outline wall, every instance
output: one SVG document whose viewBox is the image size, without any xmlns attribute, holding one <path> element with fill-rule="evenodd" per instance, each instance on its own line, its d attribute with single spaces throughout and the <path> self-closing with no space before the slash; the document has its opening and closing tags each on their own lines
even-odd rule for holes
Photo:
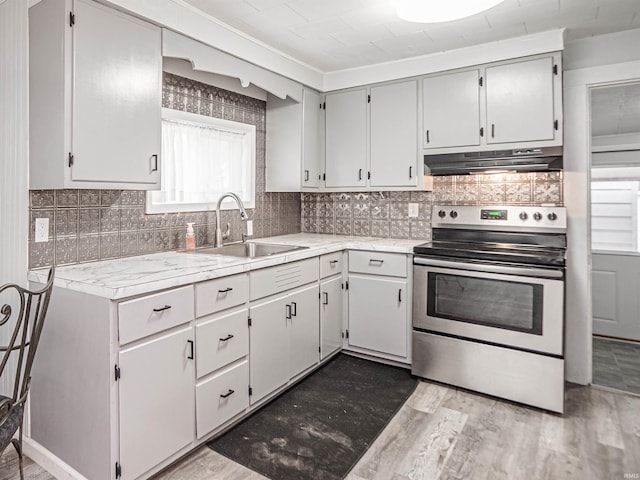
<svg viewBox="0 0 640 480">
<path fill-rule="evenodd" d="M 629 37 L 640 38 L 640 29 L 582 40 L 567 45 L 565 68 L 586 67 L 564 72 L 564 113 L 565 131 L 564 152 L 565 200 L 568 217 L 568 237 L 566 303 L 571 306 L 566 313 L 566 377 L 568 381 L 584 384 L 591 383 L 591 348 L 592 316 L 589 190 L 590 150 L 590 88 L 634 80 L 640 78 L 640 51 L 637 47 L 638 41 L 627 43 Z M 621 60 L 625 60 L 619 63 L 611 63 Z"/>
<path fill-rule="evenodd" d="M 28 161 L 28 54 L 27 3 L 23 0 L 8 0 L 0 3 L 0 99 L 0 176 L 2 183 L 0 190 L 0 279 L 0 285 L 11 282 L 26 286 L 27 262 L 26 240 L 28 227 L 26 215 L 27 207 Z M 0 392 L 5 393 L 9 392 L 12 379 L 12 374 L 5 374 L 0 381 Z M 0 344 L 4 345 L 8 343 L 8 329 L 3 327 L 0 331 Z M 13 361 L 6 366 L 8 372 L 14 372 Z M 0 300 L 0 305 L 11 300 L 3 296 Z"/>
<path fill-rule="evenodd" d="M 561 172 L 543 173 L 519 173 L 484 175 L 469 175 L 434 177 L 434 192 L 375 192 L 302 194 L 302 231 L 312 233 L 324 233 L 345 235 L 419 239 L 427 241 L 431 239 L 431 209 L 434 204 L 455 205 L 533 205 L 550 204 L 563 205 L 563 177 Z M 418 203 L 419 218 L 408 218 L 408 203 Z"/>
<path fill-rule="evenodd" d="M 187 222 L 194 222 L 197 246 L 212 245 L 215 239 L 215 211 L 148 215 L 144 213 L 146 194 L 142 191 L 117 190 L 37 190 L 29 194 L 29 268 L 35 268 L 53 264 L 63 265 L 173 250 L 183 248 Z M 300 193 L 265 193 L 265 130 L 266 102 L 171 74 L 165 73 L 163 77 L 163 107 L 177 109 L 256 125 L 256 208 L 246 210 L 253 221 L 255 238 L 300 232 Z M 231 223 L 231 235 L 227 242 L 240 240 L 243 229 L 237 209 L 223 211 L 221 216 L 222 224 Z M 35 218 L 50 218 L 50 242 L 34 243 Z"/>
</svg>

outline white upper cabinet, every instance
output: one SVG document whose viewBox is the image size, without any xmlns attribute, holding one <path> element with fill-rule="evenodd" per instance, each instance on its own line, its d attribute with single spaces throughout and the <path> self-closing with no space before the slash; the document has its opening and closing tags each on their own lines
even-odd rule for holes
<svg viewBox="0 0 640 480">
<path fill-rule="evenodd" d="M 417 186 L 417 143 L 416 139 L 418 102 L 416 81 L 410 81 L 380 86 L 371 88 L 370 99 L 370 183 L 372 187 L 385 186 Z"/>
<path fill-rule="evenodd" d="M 552 56 L 538 59 L 490 67 L 486 68 L 486 86 L 487 144 L 553 140 L 555 132 L 554 124 L 556 120 L 554 116 L 554 62 Z"/>
<path fill-rule="evenodd" d="M 478 69 L 425 78 L 422 82 L 423 114 L 423 123 L 422 142 L 425 149 L 441 148 L 446 147 L 480 145 L 480 73 Z"/>
<path fill-rule="evenodd" d="M 302 95 L 302 103 L 290 98 L 282 99 L 274 95 L 268 94 L 266 121 L 266 191 L 299 191 L 309 189 L 317 189 L 321 183 L 323 152 L 323 131 L 324 125 L 321 95 L 313 90 L 305 89 Z"/>
<path fill-rule="evenodd" d="M 30 188 L 114 188 L 153 189 L 159 187 L 161 135 L 161 30 L 156 26 L 88 0 L 65 1 L 44 0 L 30 9 Z"/>
<path fill-rule="evenodd" d="M 326 94 L 326 127 L 326 163 L 325 167 L 326 175 L 326 187 L 366 187 L 367 151 L 367 94 L 366 89 L 359 89 L 350 91 Z"/>
<path fill-rule="evenodd" d="M 541 147 L 563 145 L 561 56 L 555 53 L 485 65 L 474 69 L 429 76 L 422 80 L 422 110 L 421 143 L 425 154 L 477 151 L 526 147 Z"/>
</svg>

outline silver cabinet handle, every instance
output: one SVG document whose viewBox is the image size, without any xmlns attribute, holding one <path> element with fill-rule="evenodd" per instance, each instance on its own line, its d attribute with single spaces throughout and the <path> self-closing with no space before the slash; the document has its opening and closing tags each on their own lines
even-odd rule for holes
<svg viewBox="0 0 640 480">
<path fill-rule="evenodd" d="M 297 316 L 297 303 L 295 302 L 291 302 L 292 311 L 291 315 L 293 316 Z"/>
<path fill-rule="evenodd" d="M 173 307 L 170 305 L 165 305 L 164 307 L 158 308 L 154 308 L 153 311 L 156 312 L 160 312 L 171 309 Z"/>
<path fill-rule="evenodd" d="M 323 304 L 324 305 L 328 305 L 329 301 L 328 292 L 323 292 L 324 297 Z"/>
<path fill-rule="evenodd" d="M 372 263 L 376 263 L 380 264 L 380 265 L 384 263 L 384 260 L 378 259 L 370 259 L 369 262 Z"/>
<path fill-rule="evenodd" d="M 285 317 L 286 319 L 290 319 L 292 318 L 292 314 L 291 305 L 289 304 L 288 303 L 285 307 L 285 312 L 286 310 Z"/>
</svg>

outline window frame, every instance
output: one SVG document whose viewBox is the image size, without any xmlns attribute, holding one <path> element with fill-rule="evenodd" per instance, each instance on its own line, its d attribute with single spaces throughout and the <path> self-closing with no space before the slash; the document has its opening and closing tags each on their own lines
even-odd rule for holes
<svg viewBox="0 0 640 480">
<path fill-rule="evenodd" d="M 242 199 L 245 208 L 255 208 L 256 188 L 256 135 L 256 125 L 245 123 L 178 110 L 166 108 L 162 108 L 162 120 L 174 121 L 193 124 L 202 127 L 212 127 L 216 129 L 242 134 L 244 142 L 250 153 L 250 159 L 249 200 Z M 200 211 L 215 211 L 217 201 L 194 203 L 154 203 L 152 195 L 162 189 L 147 192 L 145 206 L 145 214 L 178 213 Z M 237 203 L 228 197 L 221 203 L 221 210 L 229 210 L 238 209 Z M 163 168 L 164 158 L 161 158 L 160 168 Z"/>
</svg>

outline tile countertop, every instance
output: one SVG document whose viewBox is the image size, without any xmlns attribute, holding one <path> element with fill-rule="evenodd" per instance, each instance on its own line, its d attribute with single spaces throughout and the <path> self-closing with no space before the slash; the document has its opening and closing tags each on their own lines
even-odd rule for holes
<svg viewBox="0 0 640 480">
<path fill-rule="evenodd" d="M 54 285 L 61 287 L 115 300 L 165 289 L 304 259 L 345 249 L 405 253 L 412 253 L 414 246 L 424 242 L 423 240 L 410 240 L 300 233 L 296 234 L 255 239 L 255 243 L 267 243 L 305 246 L 307 249 L 251 259 L 226 256 L 180 252 L 168 252 L 67 266 L 57 267 Z M 30 281 L 45 283 L 48 268 L 29 271 L 28 277 Z"/>
</svg>

